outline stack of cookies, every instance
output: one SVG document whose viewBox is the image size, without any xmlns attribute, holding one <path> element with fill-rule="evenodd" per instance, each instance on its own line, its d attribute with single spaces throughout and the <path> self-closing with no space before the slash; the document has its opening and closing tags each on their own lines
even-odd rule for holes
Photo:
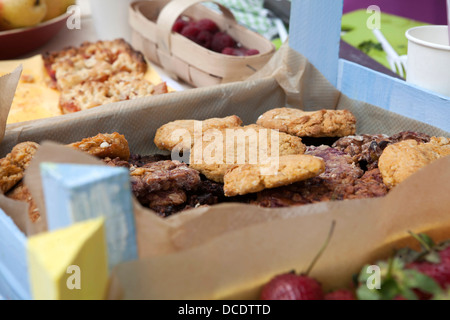
<svg viewBox="0 0 450 320">
<path fill-rule="evenodd" d="M 416 171 L 442 157 L 450 155 L 450 140 L 443 137 L 431 137 L 423 133 L 404 131 L 392 136 L 381 134 L 368 134 L 356 135 L 356 120 L 353 114 L 347 110 L 323 110 L 309 112 L 288 108 L 277 108 L 269 111 L 260 116 L 255 124 L 244 125 L 237 115 L 203 120 L 178 120 L 165 124 L 157 130 L 154 140 L 157 147 L 164 152 L 160 154 L 144 155 L 134 154 L 129 148 L 127 139 L 119 133 L 101 134 L 73 143 L 68 146 L 100 158 L 107 165 L 127 168 L 130 173 L 131 188 L 137 200 L 144 206 L 164 217 L 189 209 L 229 202 L 244 203 L 268 208 L 296 206 L 328 201 L 382 197 Z M 30 206 L 30 217 L 34 222 L 40 217 L 26 186 L 21 182 L 28 164 L 39 146 L 33 142 L 24 142 L 14 147 L 10 154 L 1 160 L 0 182 L 1 191 L 11 198 L 28 202 Z"/>
</svg>

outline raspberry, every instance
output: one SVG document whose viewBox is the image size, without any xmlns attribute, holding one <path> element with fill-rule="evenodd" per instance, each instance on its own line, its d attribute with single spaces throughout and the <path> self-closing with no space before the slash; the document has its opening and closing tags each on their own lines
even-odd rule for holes
<svg viewBox="0 0 450 320">
<path fill-rule="evenodd" d="M 235 55 L 235 48 L 229 47 L 227 47 L 223 49 L 221 53 L 223 54 L 230 55 Z"/>
<path fill-rule="evenodd" d="M 275 277 L 264 286 L 261 295 L 261 300 L 324 300 L 323 292 L 320 283 L 314 279 L 305 275 L 299 275 L 292 273 L 286 273 Z"/>
<path fill-rule="evenodd" d="M 195 42 L 196 38 L 200 31 L 195 25 L 191 24 L 190 24 L 184 28 L 181 33 L 182 35 L 191 40 Z"/>
<path fill-rule="evenodd" d="M 199 32 L 195 40 L 196 43 L 210 50 L 213 37 L 213 34 L 210 32 L 206 30 L 203 30 Z"/>
<path fill-rule="evenodd" d="M 223 54 L 237 56 L 249 56 L 257 54 L 259 54 L 259 51 L 254 49 L 237 48 L 227 47 L 223 49 L 221 53 Z"/>
<path fill-rule="evenodd" d="M 248 51 L 247 49 L 246 56 L 256 55 L 260 53 L 258 50 L 254 49 L 249 49 Z"/>
<path fill-rule="evenodd" d="M 182 31 L 189 23 L 188 21 L 180 17 L 180 18 L 177 19 L 172 28 L 172 31 L 176 32 L 181 33 Z"/>
<path fill-rule="evenodd" d="M 236 42 L 231 36 L 224 32 L 217 32 L 214 36 L 212 40 L 211 49 L 216 52 L 221 53 L 224 48 L 229 47 L 234 47 L 236 46 Z"/>
<path fill-rule="evenodd" d="M 196 22 L 196 26 L 201 30 L 204 31 L 208 31 L 214 34 L 219 31 L 219 28 L 215 22 L 209 19 L 202 19 Z"/>
</svg>

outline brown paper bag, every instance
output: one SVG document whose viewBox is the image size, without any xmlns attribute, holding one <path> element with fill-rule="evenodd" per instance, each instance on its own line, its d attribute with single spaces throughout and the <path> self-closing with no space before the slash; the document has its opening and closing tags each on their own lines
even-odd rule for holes
<svg viewBox="0 0 450 320">
<path fill-rule="evenodd" d="M 15 93 L 17 86 L 19 82 L 22 71 L 22 66 L 19 66 L 11 73 L 4 75 L 0 77 L 0 93 L 1 91 L 0 98 L 0 141 L 3 139 L 7 121 L 8 116 L 10 109 Z"/>
</svg>

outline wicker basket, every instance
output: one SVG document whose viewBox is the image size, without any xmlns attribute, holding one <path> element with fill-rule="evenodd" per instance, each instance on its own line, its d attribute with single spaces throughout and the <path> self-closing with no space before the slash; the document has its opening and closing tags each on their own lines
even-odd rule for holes
<svg viewBox="0 0 450 320">
<path fill-rule="evenodd" d="M 275 52 L 275 46 L 269 40 L 237 23 L 231 11 L 222 5 L 215 2 L 221 10 L 221 14 L 200 4 L 201 0 L 149 0 L 133 2 L 130 6 L 129 19 L 132 30 L 132 44 L 134 48 L 142 52 L 149 61 L 161 67 L 171 76 L 176 79 L 180 79 L 195 87 L 201 87 L 231 82 L 244 80 L 253 74 L 268 62 Z M 201 46 L 179 34 L 171 31 L 176 19 L 182 14 L 196 20 L 208 18 L 216 22 L 221 31 L 225 31 L 238 42 L 245 47 L 259 50 L 260 54 L 252 56 L 233 56 L 217 53 Z"/>
</svg>

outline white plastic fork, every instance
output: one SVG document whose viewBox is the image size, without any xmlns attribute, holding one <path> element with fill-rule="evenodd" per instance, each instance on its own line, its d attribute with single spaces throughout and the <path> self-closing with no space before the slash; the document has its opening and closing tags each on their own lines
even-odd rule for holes
<svg viewBox="0 0 450 320">
<path fill-rule="evenodd" d="M 405 55 L 399 56 L 397 52 L 393 48 L 387 40 L 379 29 L 372 29 L 373 32 L 377 39 L 381 44 L 383 48 L 387 55 L 388 62 L 393 72 L 399 74 L 403 79 L 406 75 L 407 69 L 407 56 Z"/>
</svg>

